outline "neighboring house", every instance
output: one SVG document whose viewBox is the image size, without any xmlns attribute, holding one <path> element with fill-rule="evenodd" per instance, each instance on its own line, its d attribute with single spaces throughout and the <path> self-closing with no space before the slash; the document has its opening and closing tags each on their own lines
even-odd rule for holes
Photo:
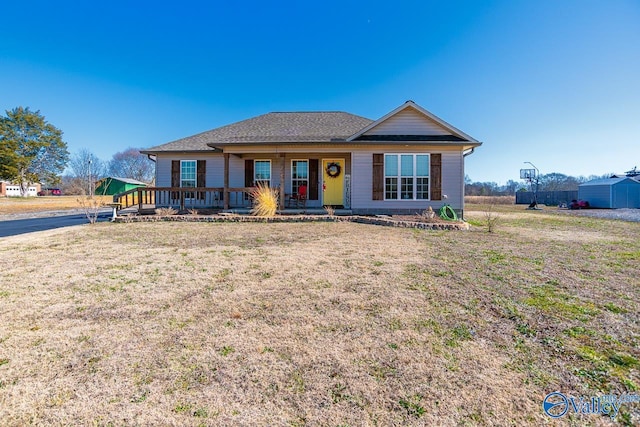
<svg viewBox="0 0 640 427">
<path fill-rule="evenodd" d="M 112 177 L 106 177 L 96 182 L 95 195 L 114 195 L 122 193 L 126 191 L 141 187 L 145 187 L 148 185 L 143 182 L 128 178 Z"/>
<path fill-rule="evenodd" d="M 613 178 L 591 180 L 578 186 L 578 198 L 589 202 L 589 207 L 600 208 L 640 208 L 640 182 L 630 177 L 611 177 Z"/>
<path fill-rule="evenodd" d="M 20 186 L 6 181 L 0 181 L 0 196 L 7 197 L 21 197 Z M 31 197 L 33 196 L 37 196 L 42 186 L 39 183 L 30 185 L 27 190 L 27 196 Z"/>
<path fill-rule="evenodd" d="M 355 214 L 416 213 L 430 207 L 437 209 L 447 202 L 460 214 L 464 207 L 464 158 L 482 144 L 411 101 L 407 102 L 376 121 L 343 112 L 276 112 L 255 117 L 142 151 L 156 161 L 156 185 L 167 190 L 165 201 L 157 192 L 156 204 L 177 205 L 178 188 L 220 188 L 220 194 L 210 198 L 203 192 L 182 193 L 196 206 L 205 206 L 222 200 L 226 209 L 244 204 L 248 197 L 235 195 L 260 182 L 280 188 L 280 203 L 283 208 L 288 194 L 295 194 L 300 186 L 307 186 L 307 207 L 320 207 L 328 205 L 350 209 Z"/>
</svg>

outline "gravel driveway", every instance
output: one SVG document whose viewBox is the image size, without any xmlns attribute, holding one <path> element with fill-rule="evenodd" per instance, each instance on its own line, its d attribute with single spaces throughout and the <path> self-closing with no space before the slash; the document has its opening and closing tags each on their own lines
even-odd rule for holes
<svg viewBox="0 0 640 427">
<path fill-rule="evenodd" d="M 556 212 L 559 214 L 578 216 L 586 216 L 607 219 L 611 219 L 635 222 L 640 222 L 640 209 L 596 209 L 574 210 L 563 210 L 559 209 L 555 211 L 547 210 L 550 212 Z"/>
</svg>

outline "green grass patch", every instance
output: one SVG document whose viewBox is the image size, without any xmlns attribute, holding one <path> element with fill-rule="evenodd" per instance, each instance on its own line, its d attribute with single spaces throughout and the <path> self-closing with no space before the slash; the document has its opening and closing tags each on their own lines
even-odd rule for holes
<svg viewBox="0 0 640 427">
<path fill-rule="evenodd" d="M 235 352 L 235 351 L 234 347 L 230 346 L 223 346 L 223 347 L 219 349 L 219 354 L 226 357 L 227 356 Z"/>
<path fill-rule="evenodd" d="M 406 410 L 407 414 L 414 417 L 419 418 L 426 413 L 426 409 L 422 406 L 421 402 L 423 397 L 418 394 L 413 395 L 405 397 L 399 400 L 399 405 Z"/>
<path fill-rule="evenodd" d="M 483 253 L 486 256 L 489 263 L 494 264 L 501 263 L 506 260 L 507 256 L 499 251 L 491 249 L 492 250 L 484 250 Z"/>
<path fill-rule="evenodd" d="M 586 321 L 600 312 L 593 303 L 578 300 L 576 297 L 563 292 L 550 282 L 546 284 L 532 287 L 529 291 L 530 296 L 524 299 L 522 303 L 536 308 L 548 314 L 559 317 L 574 319 L 582 321 Z"/>
<path fill-rule="evenodd" d="M 628 310 L 615 304 L 611 302 L 609 302 L 604 304 L 604 307 L 609 311 L 616 314 L 620 314 L 627 313 Z"/>
<path fill-rule="evenodd" d="M 467 325 L 461 324 L 457 325 L 450 330 L 449 337 L 445 340 L 445 344 L 451 347 L 459 346 L 459 342 L 473 339 L 473 332 Z"/>
</svg>

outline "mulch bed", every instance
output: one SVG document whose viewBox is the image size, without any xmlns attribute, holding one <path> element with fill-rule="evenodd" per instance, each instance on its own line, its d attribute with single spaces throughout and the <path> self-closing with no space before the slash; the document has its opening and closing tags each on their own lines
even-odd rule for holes
<svg viewBox="0 0 640 427">
<path fill-rule="evenodd" d="M 364 224 L 409 228 L 439 230 L 469 230 L 468 223 L 460 221 L 446 221 L 439 218 L 430 219 L 414 216 L 361 216 L 357 215 L 343 216 L 315 215 L 285 215 L 268 218 L 245 215 L 184 215 L 150 216 L 118 216 L 114 222 L 159 222 L 164 221 L 187 222 L 221 222 L 225 223 L 236 222 L 290 223 L 309 222 L 352 222 Z"/>
</svg>

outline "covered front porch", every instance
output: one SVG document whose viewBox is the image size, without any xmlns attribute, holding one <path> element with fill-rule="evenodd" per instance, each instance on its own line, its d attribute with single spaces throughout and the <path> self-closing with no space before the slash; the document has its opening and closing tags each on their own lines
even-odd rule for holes
<svg viewBox="0 0 640 427">
<path fill-rule="evenodd" d="M 191 188 L 175 187 L 140 187 L 114 196 L 114 205 L 121 212 L 141 214 L 153 214 L 157 208 L 170 207 L 182 212 L 196 211 L 216 213 L 223 212 L 242 214 L 249 214 L 252 207 L 252 199 L 251 194 L 255 187 L 243 187 L 239 188 L 231 187 L 195 187 Z M 298 199 L 294 199 L 287 194 L 284 200 L 280 197 L 281 204 L 278 213 L 288 215 L 304 214 L 317 215 L 326 214 L 328 209 L 336 215 L 348 215 L 352 213 L 350 209 L 342 208 L 335 209 L 331 207 L 327 208 L 319 206 L 307 206 Z"/>
<path fill-rule="evenodd" d="M 247 188 L 253 187 L 260 183 L 278 189 L 280 210 L 293 207 L 318 208 L 329 206 L 348 209 L 351 204 L 351 152 L 305 152 L 300 147 L 296 149 L 289 147 L 286 152 L 263 152 L 258 150 L 250 152 L 223 152 L 223 189 L 242 183 Z M 224 205 L 224 209 L 231 209 L 233 204 Z M 244 178 L 240 182 L 238 178 Z"/>
</svg>

